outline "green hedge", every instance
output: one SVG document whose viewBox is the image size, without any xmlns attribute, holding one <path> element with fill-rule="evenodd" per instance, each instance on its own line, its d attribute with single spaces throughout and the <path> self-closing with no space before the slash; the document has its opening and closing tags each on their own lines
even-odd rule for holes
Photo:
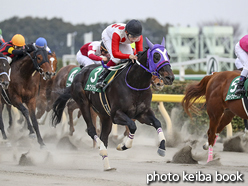
<svg viewBox="0 0 248 186">
<path fill-rule="evenodd" d="M 197 115 L 193 114 L 193 116 L 191 120 L 189 117 L 183 110 L 181 103 L 176 103 L 164 102 L 164 105 L 169 115 L 171 116 L 173 108 L 177 109 L 176 117 L 172 118 L 173 125 L 177 126 L 179 129 L 187 122 L 188 122 L 187 129 L 189 133 L 199 135 L 206 134 L 207 131 L 209 126 L 209 119 L 205 107 L 204 109 L 204 104 L 197 104 L 198 107 L 201 108 L 201 112 Z M 185 82 L 175 80 L 173 84 L 174 85 L 166 86 L 160 91 L 153 91 L 153 93 L 162 94 L 184 94 L 185 89 L 188 84 L 195 82 L 196 81 L 183 81 Z M 243 120 L 239 117 L 235 116 L 232 122 L 233 132 L 237 132 L 244 131 L 245 126 L 244 128 Z M 157 107 L 157 103 L 153 101 L 152 106 L 153 110 L 154 110 L 156 115 L 159 119 L 164 127 L 166 128 L 166 124 Z M 226 135 L 226 130 L 225 128 L 221 134 L 222 135 Z"/>
</svg>

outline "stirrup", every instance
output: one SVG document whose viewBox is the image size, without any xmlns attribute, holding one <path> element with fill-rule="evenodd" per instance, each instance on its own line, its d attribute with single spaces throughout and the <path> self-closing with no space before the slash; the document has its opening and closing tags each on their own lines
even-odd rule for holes
<svg viewBox="0 0 248 186">
<path fill-rule="evenodd" d="M 245 93 L 245 92 L 244 88 L 240 88 L 242 89 L 237 89 L 235 93 L 235 95 L 239 95 L 237 96 L 241 95 L 244 95 Z"/>
<path fill-rule="evenodd" d="M 104 81 L 100 82 L 97 82 L 96 84 L 96 88 L 103 88 L 106 84 L 105 85 Z"/>
</svg>

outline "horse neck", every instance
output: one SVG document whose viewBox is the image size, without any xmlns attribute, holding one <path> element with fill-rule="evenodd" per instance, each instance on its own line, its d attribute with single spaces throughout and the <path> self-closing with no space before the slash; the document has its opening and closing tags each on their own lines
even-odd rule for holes
<svg viewBox="0 0 248 186">
<path fill-rule="evenodd" d="M 27 56 L 19 60 L 16 61 L 16 63 L 15 61 L 13 65 L 16 66 L 17 72 L 18 70 L 21 74 L 23 78 L 27 78 L 31 77 L 35 70 L 33 64 L 32 59 L 28 56 Z"/>
<path fill-rule="evenodd" d="M 126 75 L 126 79 L 129 85 L 137 89 L 143 89 L 149 87 L 150 85 L 152 75 L 146 71 L 140 66 L 136 64 L 134 64 L 130 69 L 127 75 L 125 74 Z"/>
</svg>

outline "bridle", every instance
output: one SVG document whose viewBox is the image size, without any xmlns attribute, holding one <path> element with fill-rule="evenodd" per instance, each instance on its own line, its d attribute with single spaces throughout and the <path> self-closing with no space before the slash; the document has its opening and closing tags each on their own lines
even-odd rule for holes
<svg viewBox="0 0 248 186">
<path fill-rule="evenodd" d="M 139 61 L 135 60 L 137 64 L 152 75 L 154 75 L 158 77 L 159 79 L 163 79 L 163 78 L 158 72 L 162 67 L 166 65 L 170 65 L 169 60 L 169 58 L 166 50 L 164 46 L 157 44 L 155 45 L 154 45 L 152 49 L 147 49 L 147 61 L 146 66 L 148 66 L 148 68 L 141 64 Z M 127 79 L 127 75 L 132 65 L 131 65 L 127 71 L 126 74 L 125 78 L 125 82 L 128 87 L 133 90 L 140 91 L 146 90 L 150 88 L 150 84 L 148 87 L 140 89 L 133 87 L 132 86 L 128 84 Z M 157 63 L 154 62 L 153 57 L 153 56 L 155 52 L 157 52 L 159 53 L 161 58 L 160 59 Z"/>
<path fill-rule="evenodd" d="M 43 48 L 39 48 L 35 47 L 35 49 L 33 53 L 33 58 L 27 51 L 26 53 L 31 59 L 33 63 L 34 67 L 35 70 L 41 74 L 44 79 L 45 72 L 44 74 L 44 71 L 40 66 L 45 63 L 47 63 L 45 62 L 49 63 L 48 58 L 46 55 L 43 54 L 48 52 Z M 41 54 L 43 58 L 41 62 L 39 64 L 37 61 L 37 55 L 38 55 Z"/>
<path fill-rule="evenodd" d="M 1 72 L 0 75 L 1 76 L 2 75 L 6 75 L 9 81 L 10 81 L 11 68 L 9 68 L 9 73 L 5 72 Z M 6 60 L 7 62 L 8 64 L 8 62 L 7 58 L 3 57 L 0 57 L 0 59 Z M 1 87 L 2 85 L 2 83 L 0 82 Z"/>
</svg>

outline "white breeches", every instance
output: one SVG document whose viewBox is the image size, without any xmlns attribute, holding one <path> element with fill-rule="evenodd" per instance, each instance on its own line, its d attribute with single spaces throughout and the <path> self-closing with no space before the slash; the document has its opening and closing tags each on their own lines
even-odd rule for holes
<svg viewBox="0 0 248 186">
<path fill-rule="evenodd" d="M 82 55 L 81 51 L 79 50 L 77 54 L 76 58 L 79 64 L 85 67 L 86 66 L 93 64 L 101 64 L 101 61 L 97 61 L 93 60 L 86 56 Z"/>
<path fill-rule="evenodd" d="M 110 60 L 112 60 L 115 64 L 116 62 L 116 64 L 120 62 L 120 59 L 116 58 L 113 57 L 112 50 L 112 37 L 111 39 L 105 31 L 103 31 L 102 36 L 102 40 L 110 55 Z M 119 44 L 119 50 L 124 54 L 133 54 L 133 50 L 130 44 Z"/>
<path fill-rule="evenodd" d="M 248 73 L 248 53 L 241 48 L 239 42 L 238 42 L 235 47 L 235 53 L 238 59 L 239 60 L 237 60 L 236 59 L 235 64 L 238 69 L 238 65 L 237 67 L 238 64 L 240 66 L 242 63 L 243 71 L 242 70 L 241 75 L 247 77 Z M 236 65 L 236 60 L 237 62 L 237 63 Z"/>
</svg>

